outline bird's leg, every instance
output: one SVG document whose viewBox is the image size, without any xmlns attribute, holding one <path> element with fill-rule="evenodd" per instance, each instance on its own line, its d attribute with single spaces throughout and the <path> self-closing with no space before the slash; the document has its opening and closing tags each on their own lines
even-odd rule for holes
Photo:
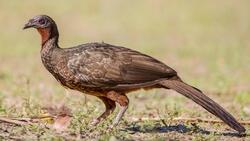
<svg viewBox="0 0 250 141">
<path fill-rule="evenodd" d="M 118 113 L 113 121 L 113 126 L 112 124 L 111 129 L 112 127 L 117 125 L 122 117 L 126 111 L 128 107 L 129 101 L 129 100 L 125 94 L 118 93 L 114 91 L 111 91 L 107 93 L 107 98 L 108 98 L 118 103 L 120 107 L 120 109 Z"/>
<path fill-rule="evenodd" d="M 113 125 L 110 127 L 116 126 L 119 122 L 126 111 L 128 107 L 128 105 L 124 106 L 121 106 L 119 111 L 113 122 Z"/>
<path fill-rule="evenodd" d="M 95 126 L 96 125 L 101 121 L 106 118 L 114 111 L 116 107 L 115 102 L 105 97 L 97 97 L 100 98 L 105 105 L 105 109 L 106 108 L 104 112 L 97 118 L 92 121 L 91 124 L 91 125 Z"/>
</svg>

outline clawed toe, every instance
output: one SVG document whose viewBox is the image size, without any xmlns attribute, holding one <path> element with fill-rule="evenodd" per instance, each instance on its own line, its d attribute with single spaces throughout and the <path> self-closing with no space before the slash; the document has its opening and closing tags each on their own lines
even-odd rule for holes
<svg viewBox="0 0 250 141">
<path fill-rule="evenodd" d="M 95 120 L 94 118 L 90 124 L 92 126 L 96 126 L 99 122 L 100 124 L 100 120 L 96 119 Z"/>
<path fill-rule="evenodd" d="M 115 124 L 114 126 L 113 124 L 109 126 L 108 129 L 111 130 L 115 128 Z"/>
</svg>

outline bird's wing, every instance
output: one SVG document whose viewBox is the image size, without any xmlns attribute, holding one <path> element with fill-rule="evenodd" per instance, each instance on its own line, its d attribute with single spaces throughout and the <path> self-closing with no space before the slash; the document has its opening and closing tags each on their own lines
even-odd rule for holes
<svg viewBox="0 0 250 141">
<path fill-rule="evenodd" d="M 151 57 L 130 49 L 122 47 L 114 46 L 108 44 L 100 43 L 94 43 L 86 45 L 78 46 L 74 54 L 72 54 L 68 62 L 68 66 L 71 71 L 76 75 L 78 80 L 82 83 L 88 86 L 93 87 L 112 87 L 125 84 L 126 85 L 144 83 L 164 78 L 169 78 L 176 75 L 176 71 L 166 65 L 155 59 Z"/>
</svg>

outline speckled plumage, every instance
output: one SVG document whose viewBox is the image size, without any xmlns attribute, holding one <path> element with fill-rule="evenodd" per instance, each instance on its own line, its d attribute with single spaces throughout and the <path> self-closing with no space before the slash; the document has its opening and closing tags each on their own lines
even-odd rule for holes
<svg viewBox="0 0 250 141">
<path fill-rule="evenodd" d="M 163 63 L 149 56 L 134 50 L 123 47 L 102 43 L 90 43 L 84 44 L 74 47 L 62 49 L 58 45 L 59 34 L 55 22 L 49 17 L 45 15 L 41 15 L 33 18 L 25 25 L 25 28 L 35 27 L 41 35 L 42 39 L 41 58 L 43 63 L 46 68 L 64 87 L 79 91 L 88 94 L 96 96 L 103 101 L 106 107 L 106 111 L 99 117 L 93 121 L 94 125 L 98 123 L 112 113 L 116 107 L 115 102 L 119 104 L 121 108 L 113 123 L 116 126 L 128 107 L 129 101 L 125 94 L 131 91 L 143 88 L 145 89 L 158 88 L 172 89 L 192 100 L 207 110 L 221 119 L 231 127 L 239 132 L 243 132 L 246 130 L 235 119 L 235 118 L 214 101 L 205 95 L 198 89 L 183 82 L 177 74 L 177 72 Z"/>
</svg>

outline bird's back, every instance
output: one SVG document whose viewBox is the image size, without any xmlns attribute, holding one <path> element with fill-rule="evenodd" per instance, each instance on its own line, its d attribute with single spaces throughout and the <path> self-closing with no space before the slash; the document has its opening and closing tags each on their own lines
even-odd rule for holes
<svg viewBox="0 0 250 141">
<path fill-rule="evenodd" d="M 87 87 L 99 88 L 106 89 L 113 89 L 117 88 L 122 87 L 128 88 L 132 86 L 137 86 L 139 84 L 149 83 L 158 80 L 163 79 L 167 79 L 176 76 L 176 72 L 172 69 L 166 65 L 159 61 L 149 56 L 130 49 L 124 47 L 116 46 L 104 43 L 87 43 L 71 48 L 64 49 L 65 55 L 67 58 L 67 67 L 72 73 L 75 77 L 75 82 Z"/>
</svg>

